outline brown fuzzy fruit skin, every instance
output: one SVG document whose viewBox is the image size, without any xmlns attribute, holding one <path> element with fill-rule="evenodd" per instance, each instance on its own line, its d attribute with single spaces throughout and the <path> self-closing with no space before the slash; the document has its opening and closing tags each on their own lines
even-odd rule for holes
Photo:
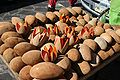
<svg viewBox="0 0 120 80">
<path fill-rule="evenodd" d="M 3 57 L 6 61 L 8 63 L 15 57 L 14 54 L 14 50 L 11 48 L 6 49 L 3 53 Z"/>
<path fill-rule="evenodd" d="M 60 66 L 62 68 L 67 71 L 70 69 L 71 65 L 71 64 L 70 60 L 66 57 L 63 58 L 63 59 L 59 61 L 56 65 Z"/>
<path fill-rule="evenodd" d="M 32 80 L 32 77 L 30 75 L 30 68 L 31 70 L 32 66 L 28 65 L 26 66 L 25 66 L 21 69 L 19 73 L 19 77 L 24 80 Z"/>
<path fill-rule="evenodd" d="M 8 31 L 10 32 L 6 32 L 2 34 L 1 39 L 3 42 L 8 38 L 11 37 L 21 37 L 21 35 L 16 32 L 12 31 Z"/>
<path fill-rule="evenodd" d="M 21 42 L 25 42 L 26 41 L 22 38 L 16 37 L 10 37 L 6 39 L 5 39 L 4 43 L 10 45 L 11 48 L 12 46 L 12 48 L 16 45 Z"/>
<path fill-rule="evenodd" d="M 102 27 L 96 26 L 94 29 L 94 35 L 97 36 L 102 35 L 100 34 L 104 33 L 104 29 Z"/>
<path fill-rule="evenodd" d="M 0 27 L 9 27 L 7 28 L 11 27 L 9 28 L 14 28 L 14 25 L 10 22 L 0 22 Z"/>
<path fill-rule="evenodd" d="M 42 22 L 45 23 L 47 22 L 47 17 L 43 14 L 39 12 L 38 11 L 35 15 L 36 18 Z"/>
<path fill-rule="evenodd" d="M 67 25 L 66 23 L 57 22 L 56 24 L 62 33 L 64 32 L 65 28 Z"/>
<path fill-rule="evenodd" d="M 79 19 L 83 19 L 83 17 L 84 16 L 80 15 L 76 18 L 79 20 Z"/>
<path fill-rule="evenodd" d="M 112 46 L 113 50 L 117 53 L 118 52 L 120 52 L 120 44 L 116 43 Z"/>
<path fill-rule="evenodd" d="M 12 23 L 12 24 L 16 25 L 18 23 L 22 21 L 23 20 L 18 17 L 12 17 L 11 21 Z"/>
<path fill-rule="evenodd" d="M 95 41 L 91 39 L 87 39 L 85 40 L 84 40 L 83 44 L 87 45 L 89 47 L 94 51 L 96 51 L 97 47 L 97 45 Z"/>
<path fill-rule="evenodd" d="M 4 33 L 8 31 L 13 31 L 14 29 L 14 25 L 12 23 L 8 22 L 0 22 L 0 36 Z"/>
<path fill-rule="evenodd" d="M 21 56 L 26 52 L 30 50 L 33 50 L 37 48 L 33 45 L 27 42 L 20 42 L 22 43 L 18 43 L 14 48 L 15 55 L 16 54 L 20 56 Z"/>
<path fill-rule="evenodd" d="M 79 26 L 75 27 L 75 31 L 80 32 L 82 30 L 83 26 L 77 25 Z"/>
<path fill-rule="evenodd" d="M 114 52 L 113 48 L 111 48 L 107 51 L 105 52 L 110 56 L 114 55 L 115 52 Z"/>
<path fill-rule="evenodd" d="M 91 59 L 91 50 L 87 45 L 83 44 L 82 45 L 81 43 L 80 48 L 79 50 L 81 54 L 83 59 L 86 61 L 90 61 Z"/>
<path fill-rule="evenodd" d="M 97 24 L 97 26 L 102 27 L 103 27 L 104 23 L 100 21 L 98 21 Z"/>
<path fill-rule="evenodd" d="M 116 26 L 112 25 L 111 27 L 113 30 L 117 30 L 120 29 L 120 26 L 118 25 L 114 25 Z"/>
<path fill-rule="evenodd" d="M 35 20 L 36 20 L 35 16 L 31 15 L 27 15 L 25 18 L 25 22 L 26 22 L 30 25 L 34 24 Z"/>
<path fill-rule="evenodd" d="M 95 26 L 97 25 L 97 18 L 91 18 L 93 19 L 89 21 L 88 24 L 92 24 L 90 25 Z"/>
<path fill-rule="evenodd" d="M 89 29 L 94 26 L 90 25 L 92 24 L 85 24 L 84 28 L 85 27 L 87 27 Z"/>
<path fill-rule="evenodd" d="M 109 44 L 112 43 L 113 40 L 111 36 L 107 33 L 103 33 L 99 36 L 102 38 L 106 40 L 108 44 L 109 42 Z"/>
<path fill-rule="evenodd" d="M 61 13 L 57 11 L 52 12 L 58 17 L 62 16 L 61 15 Z"/>
<path fill-rule="evenodd" d="M 93 37 L 89 34 L 90 33 L 86 31 L 85 33 L 84 31 L 84 33 L 81 37 L 83 40 L 92 38 Z M 80 32 L 80 34 L 81 34 L 81 33 Z"/>
<path fill-rule="evenodd" d="M 2 44 L 0 47 L 0 54 L 4 54 L 2 53 L 8 48 L 10 48 L 10 45 L 6 44 Z"/>
<path fill-rule="evenodd" d="M 106 23 L 105 23 L 103 27 L 105 29 L 110 29 L 111 28 L 110 24 Z"/>
<path fill-rule="evenodd" d="M 91 69 L 89 63 L 86 61 L 82 61 L 84 62 L 78 63 L 78 64 L 80 68 L 80 69 L 84 75 L 90 72 Z"/>
<path fill-rule="evenodd" d="M 96 37 L 94 40 L 102 50 L 106 50 L 107 48 L 107 43 L 104 39 L 100 37 Z"/>
<path fill-rule="evenodd" d="M 19 56 L 14 58 L 10 61 L 9 66 L 12 70 L 19 73 L 19 72 L 25 64 L 24 63 L 22 60 L 23 59 Z"/>
<path fill-rule="evenodd" d="M 23 54 L 22 59 L 22 61 L 26 64 L 30 65 L 34 65 L 42 61 L 40 54 L 41 54 L 41 51 L 37 50 L 31 50 Z"/>
<path fill-rule="evenodd" d="M 0 37 L 0 47 L 3 43 L 3 42 Z"/>
<path fill-rule="evenodd" d="M 31 80 L 40 80 L 42 79 L 38 79 L 34 78 L 34 79 Z"/>
<path fill-rule="evenodd" d="M 114 30 L 111 30 L 106 32 L 110 35 L 111 35 L 114 40 L 118 43 L 120 43 L 120 37 L 116 34 Z"/>
<path fill-rule="evenodd" d="M 46 12 L 46 17 L 52 21 L 53 22 L 55 22 L 57 17 L 53 12 Z"/>
<path fill-rule="evenodd" d="M 66 54 L 68 58 L 74 62 L 78 61 L 80 58 L 80 54 L 77 49 L 70 49 Z"/>
<path fill-rule="evenodd" d="M 84 20 L 87 22 L 91 21 L 90 20 L 90 16 L 91 15 L 87 14 L 83 16 Z"/>
<path fill-rule="evenodd" d="M 118 36 L 120 37 L 120 29 L 118 29 L 115 31 Z"/>
<path fill-rule="evenodd" d="M 69 22 L 76 21 L 77 21 L 77 18 L 74 16 L 72 16 L 69 20 L 71 21 Z"/>
<path fill-rule="evenodd" d="M 69 16 L 70 15 L 69 11 L 65 8 L 61 8 L 59 11 L 60 13 L 66 15 L 64 16 Z"/>
<path fill-rule="evenodd" d="M 114 29 L 106 29 L 105 31 L 106 33 L 113 30 Z"/>
<path fill-rule="evenodd" d="M 68 7 L 66 8 L 73 16 L 77 16 L 77 12 L 72 9 L 73 8 Z"/>
<path fill-rule="evenodd" d="M 72 80 L 78 80 L 79 79 L 77 73 L 73 72 L 72 74 L 73 76 L 69 79 Z"/>
<path fill-rule="evenodd" d="M 87 14 L 87 12 L 83 10 L 81 14 L 83 15 Z"/>
<path fill-rule="evenodd" d="M 39 63 L 33 66 L 30 70 L 30 75 L 34 78 L 40 79 L 44 79 L 55 78 L 63 74 L 64 72 L 64 70 L 60 67 L 53 63 L 49 62 L 42 62 L 40 63 Z M 39 73 L 39 74 L 38 75 L 38 73 Z"/>
<path fill-rule="evenodd" d="M 83 26 L 87 23 L 86 22 L 84 19 L 79 19 L 80 24 Z"/>
<path fill-rule="evenodd" d="M 108 53 L 104 52 L 106 51 L 100 50 L 98 53 L 98 54 L 102 60 L 104 60 L 108 58 L 109 57 Z"/>
<path fill-rule="evenodd" d="M 81 14 L 82 10 L 80 7 L 73 7 L 71 8 L 79 14 Z"/>
</svg>

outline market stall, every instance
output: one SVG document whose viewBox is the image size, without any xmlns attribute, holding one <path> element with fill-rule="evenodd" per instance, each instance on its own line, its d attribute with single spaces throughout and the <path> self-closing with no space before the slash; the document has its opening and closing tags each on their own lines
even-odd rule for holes
<svg viewBox="0 0 120 80">
<path fill-rule="evenodd" d="M 40 13 L 42 12 L 36 12 L 35 15 L 27 15 L 23 17 L 12 16 L 9 21 L 0 22 L 0 37 L 1 35 L 0 42 L 0 57 L 7 67 L 10 72 L 10 75 L 12 75 L 13 79 L 24 80 L 39 80 L 43 79 L 48 80 L 61 80 L 59 79 L 68 80 L 85 80 L 87 79 L 101 69 L 120 56 L 119 51 L 120 53 L 120 29 L 114 30 L 112 26 L 110 24 L 100 21 L 99 18 L 95 18 L 91 16 L 88 12 L 84 11 L 81 7 L 63 7 L 59 11 Z"/>
</svg>

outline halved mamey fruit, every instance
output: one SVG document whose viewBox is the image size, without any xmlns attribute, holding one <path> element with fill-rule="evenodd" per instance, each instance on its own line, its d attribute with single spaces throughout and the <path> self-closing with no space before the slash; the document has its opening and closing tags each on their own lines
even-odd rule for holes
<svg viewBox="0 0 120 80">
<path fill-rule="evenodd" d="M 36 27 L 35 27 L 33 31 L 30 35 L 29 37 L 30 43 L 34 45 L 35 46 L 41 47 L 48 39 L 48 35 L 47 31 L 44 27 L 40 26 Z"/>
<path fill-rule="evenodd" d="M 46 62 L 51 62 L 49 61 L 54 62 L 55 61 L 58 55 L 55 45 L 52 43 L 47 43 L 41 47 L 41 52 L 42 50 L 41 54 L 40 54 L 42 59 Z"/>
</svg>

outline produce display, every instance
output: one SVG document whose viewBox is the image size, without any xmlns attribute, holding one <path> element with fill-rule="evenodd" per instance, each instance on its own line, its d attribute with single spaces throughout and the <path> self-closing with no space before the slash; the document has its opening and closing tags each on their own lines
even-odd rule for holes
<svg viewBox="0 0 120 80">
<path fill-rule="evenodd" d="M 79 80 L 79 78 L 87 74 L 98 66 L 102 63 L 107 59 L 117 53 L 120 52 L 120 29 L 116 30 L 112 29 L 111 25 L 107 24 L 109 23 L 104 23 L 91 16 L 79 7 L 68 7 L 66 8 L 62 8 L 58 11 L 52 12 L 46 12 L 46 14 L 45 14 L 38 12 L 34 15 L 28 15 L 23 19 L 22 19 L 18 17 L 12 17 L 10 22 L 0 22 L 0 53 L 9 65 L 10 68 L 17 74 L 18 74 L 18 79 L 21 80 L 57 80 L 61 79 L 68 80 Z"/>
</svg>

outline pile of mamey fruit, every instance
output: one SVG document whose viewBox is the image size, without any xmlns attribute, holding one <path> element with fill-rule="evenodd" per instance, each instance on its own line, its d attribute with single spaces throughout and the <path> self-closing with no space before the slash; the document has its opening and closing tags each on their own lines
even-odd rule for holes
<svg viewBox="0 0 120 80">
<path fill-rule="evenodd" d="M 19 74 L 18 76 L 20 80 L 54 80 L 58 79 L 75 80 L 79 80 L 80 77 L 85 75 L 87 74 L 95 68 L 101 63 L 104 63 L 104 59 L 105 60 L 116 53 L 120 52 L 120 29 L 116 30 L 113 30 L 111 26 L 107 23 L 104 23 L 98 20 L 96 19 L 98 18 L 93 18 L 79 7 L 68 7 L 66 8 L 62 8 L 58 11 L 52 12 L 46 12 L 46 14 L 41 14 L 43 13 L 38 12 L 34 15 L 28 15 L 23 19 L 22 19 L 18 17 L 12 17 L 10 22 L 0 22 L 0 53 L 9 65 L 9 66 L 14 72 Z"/>
</svg>

